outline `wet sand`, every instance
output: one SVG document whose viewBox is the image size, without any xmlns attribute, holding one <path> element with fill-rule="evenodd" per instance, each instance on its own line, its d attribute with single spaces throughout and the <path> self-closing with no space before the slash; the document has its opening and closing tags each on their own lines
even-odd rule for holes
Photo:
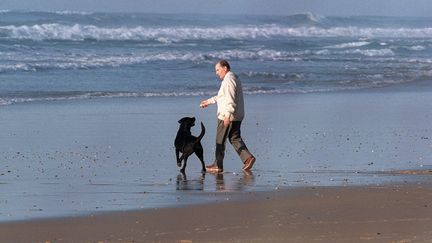
<svg viewBox="0 0 432 243">
<path fill-rule="evenodd" d="M 173 142 L 178 126 L 177 120 L 184 116 L 195 116 L 206 125 L 206 134 L 202 142 L 205 149 L 205 161 L 211 161 L 214 153 L 215 109 L 203 110 L 198 107 L 201 97 L 189 97 L 104 99 L 24 104 L 2 107 L 0 114 L 3 134 L 0 138 L 0 242 L 277 242 L 429 242 L 431 238 L 431 207 L 432 130 L 430 126 L 432 99 L 430 89 L 382 90 L 320 94 L 262 95 L 245 97 L 248 111 L 242 129 L 243 136 L 249 148 L 258 158 L 251 174 L 241 172 L 241 163 L 232 148 L 228 145 L 223 175 L 201 174 L 198 160 L 192 156 L 186 169 L 187 177 L 180 175 L 175 162 Z M 191 133 L 198 134 L 200 129 L 195 127 Z"/>
<path fill-rule="evenodd" d="M 432 238 L 432 188 L 429 183 L 421 185 L 397 185 L 358 187 L 313 187 L 261 193 L 244 193 L 241 200 L 185 207 L 111 213 L 78 217 L 5 223 L 0 225 L 0 242 L 7 242 L 210 242 L 429 242 Z"/>
</svg>

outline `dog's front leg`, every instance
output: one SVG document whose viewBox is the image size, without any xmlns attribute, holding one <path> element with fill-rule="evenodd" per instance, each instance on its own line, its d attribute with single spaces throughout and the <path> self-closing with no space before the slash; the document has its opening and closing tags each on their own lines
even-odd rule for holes
<svg viewBox="0 0 432 243">
<path fill-rule="evenodd" d="M 181 168 L 180 172 L 184 174 L 185 173 L 185 169 L 187 164 L 187 160 L 188 156 L 184 156 L 184 154 L 181 156 L 184 157 L 183 163 L 183 167 Z"/>
<path fill-rule="evenodd" d="M 180 153 L 179 149 L 176 149 L 175 154 L 176 152 L 177 166 L 180 167 L 181 166 L 181 162 L 183 158 L 183 154 L 181 158 L 179 158 L 179 151 Z"/>
</svg>

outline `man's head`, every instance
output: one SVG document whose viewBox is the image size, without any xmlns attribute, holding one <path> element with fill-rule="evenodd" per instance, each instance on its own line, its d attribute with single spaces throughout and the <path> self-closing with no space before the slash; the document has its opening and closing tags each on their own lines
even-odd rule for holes
<svg viewBox="0 0 432 243">
<path fill-rule="evenodd" d="M 230 71 L 230 67 L 229 63 L 225 60 L 221 60 L 215 65 L 215 69 L 216 75 L 221 79 L 219 80 L 223 80 L 226 74 Z"/>
</svg>

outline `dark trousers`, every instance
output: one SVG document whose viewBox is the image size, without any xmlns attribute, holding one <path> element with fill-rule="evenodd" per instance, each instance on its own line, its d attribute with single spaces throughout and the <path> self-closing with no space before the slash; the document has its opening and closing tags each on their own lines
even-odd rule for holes
<svg viewBox="0 0 432 243">
<path fill-rule="evenodd" d="M 234 121 L 226 128 L 223 121 L 218 119 L 217 127 L 216 140 L 215 162 L 219 168 L 223 169 L 223 161 L 225 153 L 225 147 L 226 139 L 228 138 L 230 142 L 243 162 L 251 156 L 252 156 L 241 137 L 241 121 Z"/>
</svg>

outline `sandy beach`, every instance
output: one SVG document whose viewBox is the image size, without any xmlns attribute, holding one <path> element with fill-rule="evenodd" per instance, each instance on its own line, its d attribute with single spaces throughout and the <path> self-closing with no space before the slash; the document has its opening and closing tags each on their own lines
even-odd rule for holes
<svg viewBox="0 0 432 243">
<path fill-rule="evenodd" d="M 429 242 L 432 238 L 432 190 L 430 185 L 392 185 L 392 186 L 305 188 L 263 193 L 244 193 L 240 201 L 219 203 L 189 207 L 125 212 L 69 218 L 64 218 L 0 224 L 0 242 L 7 242 Z"/>
<path fill-rule="evenodd" d="M 225 173 L 201 175 L 197 158 L 191 158 L 184 177 L 175 165 L 173 141 L 177 128 L 177 120 L 184 116 L 195 116 L 206 125 L 207 132 L 203 140 L 206 161 L 211 161 L 213 154 L 215 123 L 214 110 L 203 111 L 198 106 L 201 97 L 104 99 L 11 105 L 1 108 L 1 125 L 4 132 L 0 146 L 3 165 L 0 172 L 0 242 L 429 242 L 432 237 L 431 210 L 432 192 L 430 188 L 432 134 L 430 126 L 432 97 L 428 88 L 421 90 L 407 87 L 402 89 L 331 93 L 325 94 L 257 95 L 246 97 L 248 115 L 243 128 L 244 138 L 258 159 L 252 173 L 242 173 L 238 158 L 232 149 L 228 147 Z M 199 134 L 199 128 L 194 128 L 193 133 Z"/>
</svg>

